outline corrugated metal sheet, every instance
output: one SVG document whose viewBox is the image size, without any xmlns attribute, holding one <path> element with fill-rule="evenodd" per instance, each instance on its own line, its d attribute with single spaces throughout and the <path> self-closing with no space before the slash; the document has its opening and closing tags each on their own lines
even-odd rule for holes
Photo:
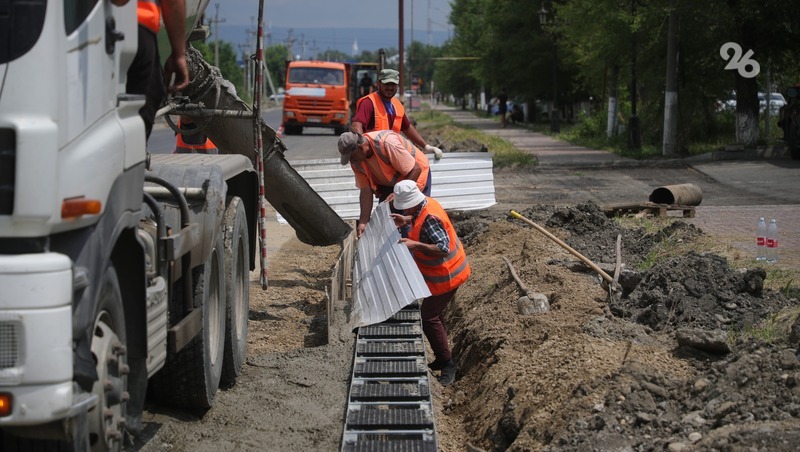
<svg viewBox="0 0 800 452">
<path fill-rule="evenodd" d="M 432 174 L 432 185 L 431 196 L 437 199 L 445 209 L 462 210 L 470 210 L 488 208 L 496 203 L 492 169 L 492 155 L 488 153 L 446 153 L 442 159 L 437 161 L 429 157 Z M 344 220 L 357 219 L 359 215 L 359 191 L 355 186 L 355 178 L 349 165 L 341 165 L 339 159 L 324 159 L 320 160 L 290 161 L 288 162 L 333 209 Z M 285 220 L 279 216 L 278 221 L 285 225 Z"/>
<path fill-rule="evenodd" d="M 400 235 L 390 216 L 390 211 L 387 203 L 381 203 L 376 208 L 364 233 L 358 241 L 356 247 L 357 255 L 354 263 L 353 276 L 353 308 L 349 324 L 356 328 L 382 322 L 390 317 L 407 305 L 417 300 L 430 296 L 430 292 L 411 254 L 405 244 L 399 243 Z"/>
</svg>

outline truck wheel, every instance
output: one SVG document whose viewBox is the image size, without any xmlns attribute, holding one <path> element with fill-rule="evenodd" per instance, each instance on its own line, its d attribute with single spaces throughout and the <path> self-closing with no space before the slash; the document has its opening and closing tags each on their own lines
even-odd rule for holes
<svg viewBox="0 0 800 452">
<path fill-rule="evenodd" d="M 225 291 L 223 249 L 223 234 L 218 233 L 213 250 L 205 264 L 197 267 L 193 270 L 194 298 L 195 309 L 202 309 L 202 331 L 178 353 L 169 353 L 164 367 L 154 376 L 153 383 L 150 387 L 154 396 L 160 401 L 169 404 L 189 408 L 209 409 L 213 404 L 221 377 L 225 334 Z M 170 305 L 179 306 L 182 302 L 180 290 L 176 290 L 176 295 Z M 170 320 L 171 325 L 178 320 Z M 181 286 L 180 280 L 175 286 Z M 169 310 L 172 315 L 173 308 Z"/>
<path fill-rule="evenodd" d="M 95 318 L 91 347 L 91 351 L 96 363 L 98 379 L 93 385 L 92 392 L 98 396 L 98 403 L 89 413 L 89 441 L 93 451 L 116 451 L 121 449 L 123 431 L 125 423 L 126 403 L 130 396 L 127 390 L 127 376 L 129 372 L 126 354 L 126 333 L 124 312 L 117 274 L 113 266 L 109 266 L 104 274 L 99 301 L 99 310 Z"/>
<path fill-rule="evenodd" d="M 232 197 L 226 209 L 223 224 L 226 297 L 226 308 L 225 343 L 221 385 L 225 387 L 232 386 L 241 372 L 245 358 L 247 345 L 249 302 L 249 235 L 244 206 L 240 197 Z"/>
</svg>

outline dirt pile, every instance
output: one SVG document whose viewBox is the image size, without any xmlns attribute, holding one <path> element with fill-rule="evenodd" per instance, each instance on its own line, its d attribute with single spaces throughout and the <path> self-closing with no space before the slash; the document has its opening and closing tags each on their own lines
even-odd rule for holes
<svg viewBox="0 0 800 452">
<path fill-rule="evenodd" d="M 460 290 L 450 312 L 449 331 L 461 373 L 454 386 L 439 388 L 437 426 L 442 450 L 463 450 L 465 444 L 484 450 L 647 450 L 718 449 L 793 450 L 800 441 L 800 366 L 795 349 L 774 321 L 782 309 L 798 305 L 796 300 L 763 288 L 764 269 L 733 270 L 721 256 L 686 251 L 703 232 L 679 220 L 657 231 L 624 228 L 591 203 L 565 208 L 539 206 L 519 211 L 595 262 L 614 262 L 616 235 L 622 235 L 623 259 L 636 281 L 618 302 L 609 300 L 594 274 L 570 271 L 575 258 L 536 230 L 499 212 L 457 213 L 452 216 L 465 243 L 474 275 Z M 525 316 L 516 311 L 516 301 L 521 294 L 503 262 L 505 255 L 528 287 L 549 297 L 551 312 Z M 668 247 L 673 257 L 653 260 L 652 256 Z M 771 342 L 756 340 L 754 336 L 770 337 Z"/>
</svg>

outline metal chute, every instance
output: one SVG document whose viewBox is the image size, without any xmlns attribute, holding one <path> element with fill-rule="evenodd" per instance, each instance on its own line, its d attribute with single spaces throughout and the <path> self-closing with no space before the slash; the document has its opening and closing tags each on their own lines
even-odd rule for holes
<svg viewBox="0 0 800 452">
<path fill-rule="evenodd" d="M 286 148 L 273 129 L 259 119 L 264 149 L 265 198 L 287 221 L 295 230 L 298 238 L 304 243 L 316 246 L 324 246 L 341 243 L 352 229 L 292 167 L 285 159 L 283 152 Z M 221 153 L 246 155 L 256 165 L 256 154 L 253 122 L 241 119 L 252 115 L 252 109 L 237 96 L 234 86 L 222 77 L 218 69 L 207 63 L 196 49 L 189 47 L 186 52 L 190 75 L 190 86 L 182 93 L 198 109 L 195 115 L 190 108 L 181 109 L 180 113 L 196 117 L 195 121 L 216 145 Z M 214 110 L 216 114 L 207 113 L 209 109 Z"/>
</svg>

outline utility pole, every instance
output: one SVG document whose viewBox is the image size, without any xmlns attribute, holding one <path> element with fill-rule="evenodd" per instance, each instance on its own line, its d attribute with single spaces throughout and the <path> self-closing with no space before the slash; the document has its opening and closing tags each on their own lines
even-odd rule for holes
<svg viewBox="0 0 800 452">
<path fill-rule="evenodd" d="M 242 64 L 244 83 L 245 92 L 249 92 L 249 82 L 248 72 L 249 64 L 248 51 L 249 45 L 246 43 L 241 43 L 236 47 L 241 51 L 242 57 Z"/>
<path fill-rule="evenodd" d="M 399 21 L 399 68 L 399 97 L 401 101 L 404 99 L 404 19 L 403 0 L 398 0 L 399 8 L 399 15 L 398 13 Z"/>
<path fill-rule="evenodd" d="M 292 61 L 295 59 L 294 56 L 293 45 L 296 40 L 297 39 L 292 36 L 293 32 L 293 28 L 288 30 L 287 44 L 289 56 L 289 60 Z"/>
<path fill-rule="evenodd" d="M 670 8 L 668 32 L 667 65 L 664 116 L 664 129 L 662 154 L 666 156 L 676 155 L 677 151 L 678 103 L 678 41 L 679 17 L 676 9 L 675 0 L 670 0 Z"/>
<path fill-rule="evenodd" d="M 219 66 L 219 40 L 218 23 L 224 23 L 226 19 L 219 19 L 219 3 L 215 3 L 216 10 L 215 15 L 213 20 L 208 21 L 213 22 L 214 26 L 214 66 L 218 68 Z"/>
</svg>

